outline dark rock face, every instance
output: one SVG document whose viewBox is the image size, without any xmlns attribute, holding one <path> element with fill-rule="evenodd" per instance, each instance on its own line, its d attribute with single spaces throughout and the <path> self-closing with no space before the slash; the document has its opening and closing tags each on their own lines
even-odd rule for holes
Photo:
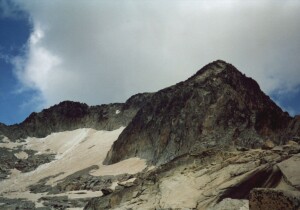
<svg viewBox="0 0 300 210">
<path fill-rule="evenodd" d="M 267 139 L 272 139 L 277 145 L 282 143 L 282 134 L 292 120 L 290 116 L 284 112 L 267 96 L 261 91 L 258 84 L 252 79 L 247 77 L 241 73 L 233 66 L 223 61 L 218 60 L 205 66 L 193 76 L 187 80 L 170 87 L 157 92 L 150 99 L 138 112 L 131 122 L 121 134 L 106 157 L 105 164 L 111 164 L 132 157 L 137 156 L 148 160 L 155 164 L 160 164 L 165 163 L 181 155 L 197 153 L 209 148 L 228 148 L 231 146 L 240 146 L 250 148 L 258 147 Z"/>
<path fill-rule="evenodd" d="M 0 123 L 0 136 L 1 134 L 13 140 L 30 136 L 35 137 L 44 137 L 53 132 L 57 132 L 76 129 L 85 127 L 90 128 L 106 130 L 113 130 L 126 125 L 130 122 L 140 108 L 148 101 L 152 94 L 148 93 L 134 95 L 124 103 L 119 103 L 95 106 L 89 106 L 83 103 L 67 101 L 65 101 L 46 109 L 39 113 L 32 113 L 23 123 L 9 126 Z"/>
</svg>

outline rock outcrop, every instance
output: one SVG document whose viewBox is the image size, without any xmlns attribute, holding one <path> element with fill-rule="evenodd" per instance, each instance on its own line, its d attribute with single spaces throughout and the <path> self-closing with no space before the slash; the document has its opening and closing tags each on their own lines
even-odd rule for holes
<svg viewBox="0 0 300 210">
<path fill-rule="evenodd" d="M 13 150 L 6 148 L 2 148 L 0 146 L 0 181 L 7 178 L 11 173 L 11 169 L 16 169 L 24 173 L 25 172 L 33 171 L 34 170 L 40 165 L 51 162 L 51 161 L 55 159 L 54 154 L 35 154 L 38 152 L 31 150 L 25 150 L 26 152 L 22 151 L 20 147 L 18 150 Z M 17 154 L 21 151 L 27 155 L 27 157 L 25 158 L 19 158 Z"/>
<path fill-rule="evenodd" d="M 58 132 L 70 130 L 74 130 L 80 128 L 93 128 L 99 130 L 113 130 L 126 125 L 130 122 L 137 112 L 151 97 L 151 93 L 136 94 L 130 98 L 124 103 L 117 103 L 105 105 L 89 106 L 86 104 L 77 102 L 65 101 L 53 106 L 38 113 L 33 113 L 21 123 L 9 126 L 0 123 L 0 135 L 5 136 L 12 140 L 20 139 L 28 137 L 44 137 L 54 132 Z"/>
<path fill-rule="evenodd" d="M 182 155 L 197 153 L 209 148 L 220 148 L 227 149 L 232 146 L 240 146 L 250 148 L 256 148 L 261 146 L 265 140 L 270 139 L 277 144 L 282 144 L 284 140 L 282 136 L 289 124 L 292 123 L 292 119 L 287 113 L 282 111 L 272 100 L 261 91 L 258 84 L 252 79 L 247 77 L 237 70 L 234 66 L 223 61 L 218 60 L 205 66 L 193 76 L 187 80 L 165 89 L 161 90 L 154 94 L 150 99 L 139 111 L 114 144 L 105 161 L 106 164 L 111 164 L 127 158 L 136 156 L 147 159 L 150 162 L 156 164 L 162 164 Z"/>
</svg>

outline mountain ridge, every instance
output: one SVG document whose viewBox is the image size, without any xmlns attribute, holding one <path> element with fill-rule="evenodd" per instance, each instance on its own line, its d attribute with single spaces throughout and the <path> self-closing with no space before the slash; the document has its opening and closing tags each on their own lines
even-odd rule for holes
<svg viewBox="0 0 300 210">
<path fill-rule="evenodd" d="M 98 130 L 113 130 L 127 125 L 140 107 L 151 97 L 152 93 L 140 93 L 132 96 L 124 103 L 115 103 L 92 106 L 88 106 L 87 104 L 78 102 L 68 101 L 64 101 L 45 109 L 38 113 L 34 112 L 29 115 L 24 121 L 18 124 L 10 125 L 0 124 L 0 134 L 7 137 L 12 140 L 21 139 L 28 137 L 44 137 L 54 132 L 73 130 L 84 127 L 97 129 Z"/>
<path fill-rule="evenodd" d="M 250 96 L 257 95 L 256 92 L 261 92 L 261 98 L 255 98 L 258 100 L 264 100 L 268 102 L 268 106 L 273 107 L 275 112 L 281 112 L 285 113 L 286 117 L 291 124 L 298 124 L 298 118 L 289 116 L 287 112 L 284 112 L 265 94 L 261 91 L 257 82 L 251 78 L 242 81 L 243 85 L 236 83 L 238 81 L 237 77 L 245 76 L 232 65 L 222 60 L 216 60 L 204 66 L 193 75 L 184 81 L 158 91 L 155 93 L 141 93 L 133 95 L 124 103 L 115 103 L 90 106 L 84 103 L 69 101 L 64 101 L 45 109 L 38 113 L 32 112 L 22 123 L 11 125 L 6 125 L 0 122 L 0 135 L 6 136 L 12 140 L 23 138 L 30 136 L 35 137 L 44 137 L 50 133 L 68 130 L 72 130 L 83 127 L 89 127 L 97 129 L 111 130 L 123 126 L 127 126 L 134 117 L 141 107 L 148 103 L 152 96 L 152 95 L 167 91 L 170 89 L 179 87 L 185 83 L 189 83 L 189 85 L 203 84 L 207 81 L 209 83 L 213 82 L 211 79 L 217 75 L 222 75 L 225 82 L 236 88 L 243 87 L 250 91 Z M 269 129 L 262 129 L 264 123 L 257 123 L 255 126 L 263 132 L 267 133 Z M 268 116 L 257 116 L 263 119 L 272 119 L 273 122 L 277 121 L 269 112 Z M 287 127 L 288 122 L 284 122 L 282 128 Z M 248 105 L 256 105 L 251 100 Z M 119 115 L 115 114 L 116 110 L 120 111 Z M 288 133 L 292 133 L 293 129 L 289 129 Z M 273 123 L 272 127 L 280 126 Z M 294 119 L 295 123 L 291 123 L 292 119 Z M 63 121 L 63 123 L 59 123 L 59 121 Z"/>
</svg>

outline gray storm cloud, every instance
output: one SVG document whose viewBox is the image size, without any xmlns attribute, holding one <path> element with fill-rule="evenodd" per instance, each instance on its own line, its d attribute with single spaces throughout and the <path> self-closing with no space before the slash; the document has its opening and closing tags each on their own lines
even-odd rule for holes
<svg viewBox="0 0 300 210">
<path fill-rule="evenodd" d="M 162 1 L 81 1 L 77 0 L 71 1 L 37 1 L 33 0 L 23 1 L 15 1 L 22 10 L 26 11 L 30 16 L 33 28 L 31 36 L 28 41 L 25 55 L 14 59 L 16 73 L 24 88 L 36 89 L 43 100 L 43 106 L 49 106 L 64 100 L 74 100 L 94 104 L 125 101 L 130 95 L 140 92 L 155 91 L 186 79 L 204 65 L 216 59 L 223 59 L 233 64 L 240 70 L 258 81 L 261 87 L 266 93 L 279 92 L 284 93 L 292 91 L 300 85 L 299 59 L 300 55 L 300 1 Z"/>
</svg>

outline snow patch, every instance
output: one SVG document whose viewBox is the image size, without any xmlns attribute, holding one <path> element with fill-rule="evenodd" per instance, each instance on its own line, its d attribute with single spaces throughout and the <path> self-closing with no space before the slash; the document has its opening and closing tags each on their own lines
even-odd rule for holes
<svg viewBox="0 0 300 210">
<path fill-rule="evenodd" d="M 23 146 L 24 144 L 24 142 L 20 143 L 21 142 L 14 142 L 10 141 L 6 136 L 3 140 L 2 138 L 2 143 L 0 143 L 0 147 L 2 148 L 13 149 L 20 147 L 18 146 Z"/>
<path fill-rule="evenodd" d="M 19 159 L 27 159 L 28 158 L 28 154 L 26 152 L 22 151 L 18 153 L 16 153 L 13 155 Z"/>
<path fill-rule="evenodd" d="M 116 175 L 128 173 L 126 174 L 135 174 L 143 170 L 147 167 L 146 162 L 145 160 L 136 157 L 134 158 L 130 158 L 111 165 L 99 165 L 99 169 L 91 171 L 90 174 L 94 176 L 95 176 Z"/>
</svg>

